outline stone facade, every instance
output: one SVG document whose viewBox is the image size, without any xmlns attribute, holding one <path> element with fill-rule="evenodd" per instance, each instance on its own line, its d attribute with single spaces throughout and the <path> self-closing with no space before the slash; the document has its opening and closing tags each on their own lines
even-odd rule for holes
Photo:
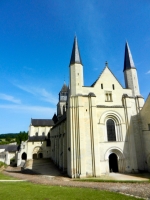
<svg viewBox="0 0 150 200">
<path fill-rule="evenodd" d="M 121 85 L 106 63 L 102 72 L 94 83 L 90 86 L 84 86 L 84 82 L 83 67 L 78 46 L 77 39 L 75 36 L 69 68 L 70 70 L 70 83 L 68 88 L 64 82 L 64 84 L 59 94 L 59 100 L 57 106 L 57 114 L 54 115 L 53 119 L 54 123 L 49 126 L 45 124 L 41 124 L 36 121 L 30 125 L 29 136 L 29 140 L 22 144 L 20 152 L 20 157 L 24 151 L 27 155 L 27 160 L 38 158 L 51 158 L 60 169 L 67 172 L 68 176 L 74 178 L 91 176 L 95 177 L 112 172 L 129 173 L 134 173 L 150 170 L 150 95 L 145 104 L 140 92 L 137 73 L 128 44 L 126 43 L 125 51 L 124 66 L 125 88 Z M 46 145 L 49 140 L 49 146 Z"/>
<path fill-rule="evenodd" d="M 61 155 L 63 154 L 63 159 L 67 157 L 67 171 L 68 175 L 73 178 L 80 177 L 92 176 L 96 177 L 105 174 L 112 172 L 110 171 L 125 173 L 133 173 L 147 170 L 150 162 L 150 149 L 149 145 L 150 135 L 148 131 L 143 137 L 143 120 L 145 125 L 150 124 L 149 112 L 145 113 L 143 105 L 144 105 L 144 100 L 140 93 L 137 73 L 128 44 L 126 44 L 124 67 L 124 73 L 126 86 L 124 89 L 111 71 L 107 64 L 97 80 L 90 86 L 84 86 L 83 68 L 76 37 L 75 39 L 70 62 L 70 87 L 68 93 L 66 117 L 62 123 L 59 119 L 56 125 L 51 130 L 51 145 L 58 152 L 54 154 L 53 149 L 51 152 L 51 156 L 55 163 L 61 168 L 66 168 L 63 164 Z M 65 131 L 65 137 L 63 143 L 66 138 L 67 144 L 65 150 L 61 141 L 63 137 L 59 137 L 63 132 L 61 127 L 63 122 L 68 127 Z M 150 102 L 146 103 L 150 106 Z M 147 122 L 145 119 L 147 116 Z M 143 117 L 141 117 L 143 112 Z"/>
</svg>

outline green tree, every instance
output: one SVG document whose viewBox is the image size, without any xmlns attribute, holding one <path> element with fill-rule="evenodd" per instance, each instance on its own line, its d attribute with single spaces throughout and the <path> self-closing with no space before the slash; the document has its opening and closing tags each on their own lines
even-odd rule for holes
<svg viewBox="0 0 150 200">
<path fill-rule="evenodd" d="M 19 131 L 21 132 L 17 135 L 16 140 L 17 144 L 21 144 L 22 141 L 26 141 L 28 138 L 28 132 L 23 131 Z"/>
</svg>

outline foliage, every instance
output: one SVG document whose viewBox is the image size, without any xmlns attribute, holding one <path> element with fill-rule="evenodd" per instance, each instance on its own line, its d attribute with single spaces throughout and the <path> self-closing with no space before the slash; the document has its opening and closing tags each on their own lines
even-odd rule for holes
<svg viewBox="0 0 150 200">
<path fill-rule="evenodd" d="M 4 166 L 4 167 L 8 166 L 6 164 L 0 161 L 0 168 Z"/>
<path fill-rule="evenodd" d="M 34 199 L 39 200 L 43 199 L 48 200 L 62 200 L 60 199 L 69 200 L 85 200 L 83 199 L 90 200 L 100 199 L 107 200 L 109 199 L 114 200 L 121 200 L 119 199 L 128 200 L 133 200 L 137 199 L 135 197 L 127 196 L 117 193 L 105 191 L 96 190 L 88 188 L 83 188 L 65 187 L 57 186 L 39 185 L 26 182 L 16 182 L 12 183 L 8 182 L 2 182 L 4 183 L 0 183 L 0 194 L 1 199 L 10 200 L 10 199 L 27 200 Z"/>
<path fill-rule="evenodd" d="M 0 139 L 5 139 L 7 137 L 11 137 L 9 138 L 15 139 L 16 137 L 19 133 L 9 133 L 5 134 L 0 134 Z"/>
<path fill-rule="evenodd" d="M 0 145 L 10 144 L 9 143 L 8 141 L 0 141 Z"/>
<path fill-rule="evenodd" d="M 17 135 L 16 140 L 17 144 L 21 144 L 22 141 L 26 141 L 28 138 L 28 132 L 23 131 L 19 131 L 21 132 Z"/>
</svg>

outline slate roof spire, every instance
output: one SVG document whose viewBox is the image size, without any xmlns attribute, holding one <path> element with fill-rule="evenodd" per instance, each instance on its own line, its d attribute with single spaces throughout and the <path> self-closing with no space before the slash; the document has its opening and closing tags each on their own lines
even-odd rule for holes
<svg viewBox="0 0 150 200">
<path fill-rule="evenodd" d="M 65 82 L 64 83 L 60 92 L 68 92 L 68 87 Z"/>
<path fill-rule="evenodd" d="M 127 41 L 125 45 L 125 49 L 124 64 L 124 68 L 123 72 L 126 70 L 134 68 L 135 70 L 135 66 L 133 61 L 132 54 L 131 55 L 130 49 Z"/>
<path fill-rule="evenodd" d="M 80 54 L 78 46 L 77 37 L 75 36 L 73 45 L 71 57 L 70 61 L 70 65 L 73 64 L 78 63 L 76 64 L 81 64 L 82 65 L 81 57 Z"/>
</svg>

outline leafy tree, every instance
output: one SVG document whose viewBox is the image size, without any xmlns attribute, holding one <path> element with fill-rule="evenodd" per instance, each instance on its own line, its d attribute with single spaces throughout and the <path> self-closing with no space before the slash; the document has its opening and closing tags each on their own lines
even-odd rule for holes
<svg viewBox="0 0 150 200">
<path fill-rule="evenodd" d="M 10 143 L 11 141 L 11 140 L 10 136 L 6 136 L 5 140 Z"/>
<path fill-rule="evenodd" d="M 19 131 L 21 132 L 16 136 L 16 140 L 17 144 L 21 144 L 22 141 L 26 141 L 28 138 L 28 132 L 23 131 Z"/>
</svg>

